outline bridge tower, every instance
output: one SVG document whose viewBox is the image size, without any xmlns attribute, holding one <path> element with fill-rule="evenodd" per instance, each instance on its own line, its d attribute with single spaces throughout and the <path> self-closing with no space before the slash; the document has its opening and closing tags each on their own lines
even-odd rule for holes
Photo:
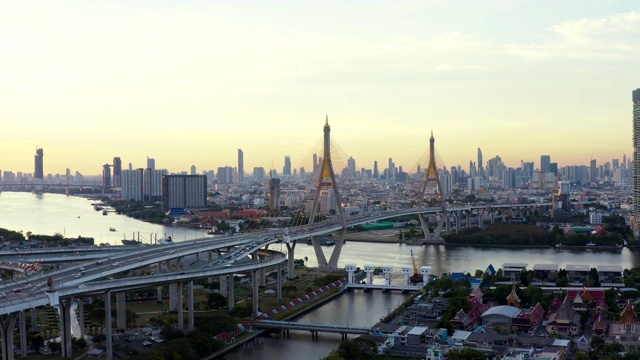
<svg viewBox="0 0 640 360">
<path fill-rule="evenodd" d="M 328 116 L 327 114 L 324 128 L 323 157 L 314 193 L 313 204 L 310 212 L 309 225 L 313 224 L 317 215 L 321 212 L 321 199 L 327 199 L 327 203 L 332 196 L 335 203 L 335 211 L 338 216 L 341 227 L 340 234 L 328 263 L 321 247 L 320 240 L 315 237 L 311 237 L 313 247 L 317 257 L 318 264 L 321 269 L 337 269 L 337 265 L 347 228 L 344 214 L 344 210 L 341 205 L 342 203 L 336 180 L 331 158 L 330 129 L 328 122 Z"/>
<path fill-rule="evenodd" d="M 419 214 L 419 218 L 424 234 L 426 243 L 431 244 L 435 244 L 444 243 L 440 236 L 444 224 L 447 219 L 445 202 L 442 189 L 441 184 L 437 170 L 435 158 L 435 140 L 432 130 L 430 140 L 430 148 L 429 161 L 421 192 L 418 195 L 417 207 L 422 207 L 426 196 L 432 195 L 431 199 L 436 203 L 432 204 L 427 204 L 427 206 L 434 206 L 439 205 L 442 210 L 437 226 L 433 233 L 429 230 L 429 223 L 425 218 L 423 214 Z"/>
</svg>

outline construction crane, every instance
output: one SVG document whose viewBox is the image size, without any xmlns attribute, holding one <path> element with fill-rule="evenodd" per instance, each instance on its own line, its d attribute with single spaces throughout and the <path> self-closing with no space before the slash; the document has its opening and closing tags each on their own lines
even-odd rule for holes
<svg viewBox="0 0 640 360">
<path fill-rule="evenodd" d="M 416 263 L 413 253 L 412 249 L 411 252 L 410 250 L 413 268 L 414 273 L 413 274 L 410 278 L 410 282 L 416 284 L 422 281 L 422 277 L 419 272 L 418 267 Z"/>
</svg>

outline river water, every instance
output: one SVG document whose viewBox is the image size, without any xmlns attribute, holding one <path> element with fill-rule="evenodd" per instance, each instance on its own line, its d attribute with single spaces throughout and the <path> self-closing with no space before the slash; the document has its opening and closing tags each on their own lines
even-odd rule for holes
<svg viewBox="0 0 640 360">
<path fill-rule="evenodd" d="M 528 263 L 530 269 L 535 264 L 557 264 L 562 268 L 569 264 L 576 265 L 620 265 L 624 268 L 640 267 L 640 251 L 626 248 L 612 251 L 587 249 L 583 250 L 540 248 L 533 249 L 454 246 L 411 246 L 403 244 L 369 243 L 350 241 L 343 246 L 339 262 L 340 268 L 349 262 L 361 267 L 368 263 L 376 266 L 391 265 L 395 267 L 394 282 L 401 282 L 401 265 L 412 265 L 411 250 L 418 266 L 425 265 L 432 266 L 434 275 L 449 272 L 473 272 L 477 269 L 485 270 L 490 263 L 497 269 L 507 262 Z M 174 241 L 183 241 L 207 236 L 205 232 L 177 227 L 151 224 L 111 213 L 104 217 L 101 211 L 94 211 L 90 200 L 56 194 L 38 194 L 11 192 L 1 192 L 0 197 L 0 228 L 49 235 L 59 232 L 67 237 L 85 236 L 94 238 L 96 243 L 107 243 L 119 246 L 123 237 L 130 239 L 134 233 L 144 238 L 171 236 Z M 353 325 L 370 326 L 392 309 L 402 302 L 406 295 L 356 292 L 346 294 L 303 317 L 297 321 L 342 324 L 346 322 Z M 319 359 L 335 349 L 341 340 L 339 335 L 320 334 L 318 340 L 312 340 L 308 332 L 292 332 L 290 338 L 284 339 L 276 335 L 266 341 L 263 349 L 253 350 L 250 354 L 240 350 L 228 355 L 225 359 Z M 317 265 L 313 247 L 300 242 L 295 248 L 295 259 L 308 258 L 307 265 L 312 267 Z M 270 249 L 286 251 L 286 245 L 273 244 Z M 323 247 L 327 259 L 334 247 Z M 380 283 L 383 279 L 377 278 L 373 283 Z M 115 232 L 108 231 L 110 227 L 116 228 Z"/>
<path fill-rule="evenodd" d="M 397 293 L 368 292 L 357 291 L 353 292 L 347 292 L 311 312 L 300 317 L 296 321 L 309 323 L 334 324 L 371 327 L 390 312 L 404 302 L 410 295 Z M 263 348 L 255 348 L 250 351 L 238 349 L 224 356 L 224 360 L 238 360 L 242 359 L 261 360 L 281 359 L 316 360 L 327 356 L 332 350 L 337 348 L 341 341 L 341 334 L 319 333 L 317 340 L 312 340 L 309 331 L 295 331 L 291 330 L 288 338 L 283 338 L 280 333 L 273 333 L 265 340 Z M 350 340 L 357 335 L 349 335 Z"/>
</svg>

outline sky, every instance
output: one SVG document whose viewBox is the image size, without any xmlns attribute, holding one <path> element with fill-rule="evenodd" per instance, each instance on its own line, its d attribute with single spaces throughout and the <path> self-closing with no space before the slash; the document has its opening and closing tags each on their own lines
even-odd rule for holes
<svg viewBox="0 0 640 360">
<path fill-rule="evenodd" d="M 593 157 L 600 164 L 632 153 L 632 90 L 640 87 L 640 8 L 637 1 L 548 0 L 326 1 L 129 1 L 0 1 L 0 170 L 32 172 L 36 146 L 44 149 L 44 173 L 63 174 L 66 168 L 88 175 L 101 173 L 101 165 L 121 156 L 123 166 L 146 167 L 146 156 L 156 158 L 156 167 L 185 172 L 194 164 L 199 171 L 237 165 L 237 148 L 244 151 L 245 173 L 258 166 L 281 169 L 288 154 L 295 168 L 319 141 L 327 114 L 333 139 L 361 167 L 372 168 L 374 159 L 384 165 L 390 157 L 398 165 L 412 167 L 428 148 L 430 132 L 434 133 L 440 166 L 467 166 L 481 147 L 485 162 L 498 154 L 507 166 L 519 167 L 521 160 L 538 162 L 544 153 L 560 166 L 587 164 Z"/>
</svg>

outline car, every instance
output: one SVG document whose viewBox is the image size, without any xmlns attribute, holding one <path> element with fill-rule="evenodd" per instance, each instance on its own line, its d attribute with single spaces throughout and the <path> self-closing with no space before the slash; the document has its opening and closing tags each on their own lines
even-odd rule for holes
<svg viewBox="0 0 640 360">
<path fill-rule="evenodd" d="M 118 266 L 119 264 L 119 262 L 115 261 L 117 262 L 113 262 L 112 265 L 113 266 Z"/>
<path fill-rule="evenodd" d="M 82 289 L 86 288 L 86 285 L 85 284 L 81 284 L 77 287 L 80 289 Z"/>
<path fill-rule="evenodd" d="M 185 273 L 184 272 L 180 272 L 179 275 L 184 275 Z"/>
<path fill-rule="evenodd" d="M 0 292 L 0 298 L 7 296 L 6 295 L 6 293 L 4 292 Z"/>
<path fill-rule="evenodd" d="M 22 291 L 21 290 L 20 288 L 17 288 L 13 290 L 14 293 L 18 293 Z"/>
<path fill-rule="evenodd" d="M 79 270 L 79 271 L 83 271 L 86 269 L 84 267 L 80 267 Z"/>
<path fill-rule="evenodd" d="M 100 261 L 96 261 L 96 265 L 100 265 L 102 262 Z"/>
<path fill-rule="evenodd" d="M 78 274 L 77 274 L 74 276 L 76 279 L 82 276 L 81 275 L 79 272 Z"/>
</svg>

